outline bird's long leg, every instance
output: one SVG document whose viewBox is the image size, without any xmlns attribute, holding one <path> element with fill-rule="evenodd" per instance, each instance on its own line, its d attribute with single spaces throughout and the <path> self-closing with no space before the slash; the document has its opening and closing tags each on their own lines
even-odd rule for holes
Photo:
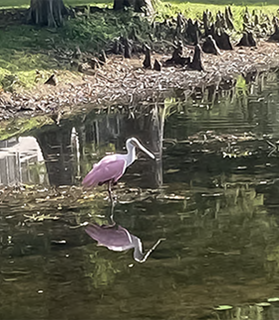
<svg viewBox="0 0 279 320">
<path fill-rule="evenodd" d="M 112 181 L 109 181 L 108 184 L 108 188 L 109 198 L 111 202 L 111 210 L 110 215 L 108 221 L 111 226 L 114 226 L 116 224 L 114 220 L 114 209 L 116 202 L 116 201 L 113 197 L 111 187 L 112 189 Z"/>
<path fill-rule="evenodd" d="M 109 198 L 111 202 L 112 204 L 113 202 L 112 193 L 111 188 L 111 184 L 112 184 L 110 180 L 108 183 L 108 188 Z"/>
<path fill-rule="evenodd" d="M 110 226 L 112 226 L 116 225 L 116 222 L 114 220 L 114 213 L 115 201 L 112 201 L 111 205 L 111 209 L 110 214 L 108 221 Z"/>
<path fill-rule="evenodd" d="M 108 190 L 109 198 L 112 204 L 114 201 L 111 188 L 112 186 L 112 181 L 109 181 L 108 184 Z"/>
</svg>

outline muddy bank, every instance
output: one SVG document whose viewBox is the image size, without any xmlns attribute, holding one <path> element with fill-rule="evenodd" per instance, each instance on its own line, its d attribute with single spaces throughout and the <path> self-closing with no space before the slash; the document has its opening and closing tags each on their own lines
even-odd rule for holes
<svg viewBox="0 0 279 320">
<path fill-rule="evenodd" d="M 216 89 L 230 89 L 235 85 L 237 76 L 241 75 L 248 81 L 253 81 L 259 73 L 279 66 L 279 44 L 259 40 L 257 47 L 235 47 L 231 51 L 221 50 L 219 55 L 202 53 L 203 71 L 193 71 L 187 67 L 180 67 L 176 65 L 163 66 L 161 71 L 150 70 L 143 68 L 144 55 L 126 59 L 121 56 L 112 55 L 108 57 L 106 64 L 95 70 L 88 68 L 67 82 L 67 71 L 60 71 L 55 76 L 58 80 L 56 85 L 50 84 L 38 85 L 33 91 L 18 93 L 8 93 L 2 92 L 0 96 L 0 120 L 7 119 L 11 117 L 45 114 L 61 114 L 75 111 L 86 104 L 96 105 L 100 106 L 114 103 L 134 105 L 137 101 L 151 97 L 169 95 L 173 90 L 180 89 L 190 92 L 196 88 L 205 88 L 213 84 L 216 85 Z M 152 62 L 156 59 L 163 63 L 172 56 L 170 55 L 151 54 Z M 183 53 L 186 57 L 193 55 L 194 47 L 185 47 Z"/>
</svg>

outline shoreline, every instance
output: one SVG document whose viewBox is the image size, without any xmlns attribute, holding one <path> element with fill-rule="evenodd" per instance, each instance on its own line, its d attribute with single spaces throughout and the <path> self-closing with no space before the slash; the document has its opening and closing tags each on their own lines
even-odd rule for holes
<svg viewBox="0 0 279 320">
<path fill-rule="evenodd" d="M 229 51 L 222 50 L 220 55 L 216 55 L 202 53 L 202 61 L 205 71 L 196 71 L 190 70 L 185 67 L 171 66 L 163 67 L 161 71 L 146 69 L 142 67 L 144 56 L 137 57 L 133 56 L 130 60 L 120 56 L 112 55 L 108 57 L 106 64 L 95 70 L 88 68 L 78 75 L 74 73 L 69 82 L 67 78 L 70 71 L 61 70 L 55 75 L 58 80 L 58 85 L 39 84 L 32 90 L 16 93 L 0 92 L 0 121 L 18 117 L 49 115 L 68 115 L 81 109 L 87 104 L 99 106 L 113 104 L 131 104 L 135 101 L 144 100 L 151 96 L 170 95 L 175 89 L 186 90 L 215 85 L 217 90 L 222 89 L 228 89 L 234 85 L 238 76 L 249 77 L 249 74 L 255 74 L 279 67 L 279 43 L 269 42 L 260 39 L 256 47 L 236 47 Z M 166 61 L 171 55 L 151 54 L 152 62 L 156 59 L 162 62 Z M 193 50 L 184 47 L 183 56 L 193 56 Z"/>
</svg>

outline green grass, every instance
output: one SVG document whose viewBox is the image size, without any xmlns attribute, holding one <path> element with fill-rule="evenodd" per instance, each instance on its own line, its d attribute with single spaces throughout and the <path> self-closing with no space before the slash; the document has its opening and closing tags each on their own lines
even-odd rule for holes
<svg viewBox="0 0 279 320">
<path fill-rule="evenodd" d="M 91 15 L 92 19 L 80 18 L 70 20 L 65 23 L 64 27 L 56 30 L 50 30 L 46 28 L 35 27 L 30 25 L 12 26 L 7 26 L 4 31 L 0 33 L 0 86 L 7 90 L 13 91 L 20 87 L 29 88 L 33 87 L 37 82 L 43 82 L 54 70 L 69 69 L 69 60 L 64 62 L 60 59 L 56 59 L 55 50 L 74 51 L 78 45 L 82 52 L 87 51 L 101 51 L 102 47 L 111 39 L 120 35 L 127 36 L 136 25 L 130 23 L 133 13 L 129 12 L 125 14 L 112 12 L 101 15 L 97 13 Z M 37 70 L 40 70 L 41 77 L 38 80 Z"/>
<path fill-rule="evenodd" d="M 205 10 L 210 10 L 213 14 L 214 17 L 220 9 L 223 13 L 226 6 L 222 5 L 212 4 L 212 0 L 210 4 L 199 3 L 199 4 L 187 2 L 189 3 L 181 2 L 172 2 L 171 4 L 165 3 L 158 8 L 159 14 L 162 18 L 170 17 L 175 16 L 180 12 L 188 18 L 197 19 L 202 20 L 202 15 Z M 231 5 L 232 10 L 234 17 L 234 24 L 237 29 L 240 30 L 242 29 L 243 17 L 246 6 L 235 5 Z M 262 6 L 258 5 L 249 5 L 248 8 L 249 12 L 252 12 L 254 9 L 258 14 L 262 12 L 272 17 L 276 13 L 279 8 L 279 5 L 275 6 L 275 5 Z M 222 2 L 231 2 L 226 0 Z"/>
<path fill-rule="evenodd" d="M 36 82 L 36 70 L 38 69 L 47 72 L 49 70 L 59 67 L 59 64 L 55 58 L 47 54 L 52 45 L 52 37 L 49 39 L 49 32 L 45 29 L 37 29 L 27 25 L 19 26 L 14 26 L 8 27 L 5 31 L 0 33 L 0 86 L 4 87 L 4 89 L 8 90 L 12 87 L 22 87 L 31 88 Z"/>
</svg>

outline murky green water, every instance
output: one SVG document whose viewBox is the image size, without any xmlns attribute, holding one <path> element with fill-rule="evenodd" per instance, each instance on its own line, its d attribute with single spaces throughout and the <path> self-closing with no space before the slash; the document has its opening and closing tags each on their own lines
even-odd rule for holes
<svg viewBox="0 0 279 320">
<path fill-rule="evenodd" d="M 172 98 L 161 95 L 143 103 L 133 101 L 130 106 L 114 106 L 96 112 L 87 110 L 69 119 L 28 132 L 24 135 L 0 142 L 0 255 L 0 319 L 98 319 L 102 320 L 117 319 L 231 319 L 274 320 L 279 318 L 279 303 L 271 302 L 267 307 L 258 304 L 279 296 L 279 229 L 278 225 L 279 193 L 279 154 L 277 142 L 279 134 L 279 72 L 260 74 L 254 83 L 245 84 L 243 79 L 238 81 L 237 86 L 229 90 L 214 92 L 213 87 L 202 92 L 181 91 L 174 94 Z M 139 160 L 130 167 L 115 190 L 118 200 L 113 212 L 115 221 L 141 240 L 146 251 L 160 238 L 165 238 L 143 264 L 134 261 L 132 251 L 116 252 L 98 246 L 85 232 L 83 227 L 75 228 L 85 222 L 107 224 L 111 208 L 103 188 L 86 192 L 81 189 L 81 179 L 106 152 L 122 152 L 127 137 L 137 136 L 155 154 L 158 160 L 154 161 L 139 153 Z M 213 308 L 226 305 L 234 308 L 219 312 Z"/>
</svg>

